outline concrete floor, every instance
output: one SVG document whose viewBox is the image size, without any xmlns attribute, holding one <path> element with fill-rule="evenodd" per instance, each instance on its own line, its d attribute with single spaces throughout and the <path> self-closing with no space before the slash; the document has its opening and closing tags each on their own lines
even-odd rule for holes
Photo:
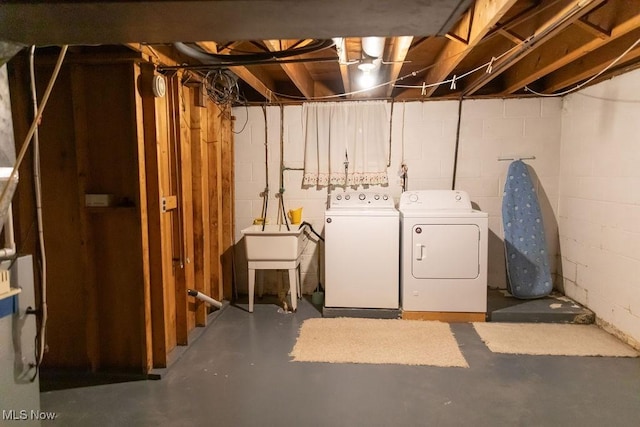
<svg viewBox="0 0 640 427">
<path fill-rule="evenodd" d="M 42 411 L 56 411 L 58 419 L 45 425 L 76 426 L 378 426 L 495 426 L 504 425 L 535 426 L 637 426 L 640 419 L 640 358 L 522 356 L 493 354 L 484 345 L 470 324 L 453 324 L 452 328 L 470 368 L 417 367 L 413 366 L 305 363 L 291 362 L 288 354 L 294 345 L 299 328 L 304 319 L 321 316 L 317 308 L 303 299 L 296 314 L 283 314 L 275 304 L 257 304 L 253 315 L 246 312 L 246 305 L 228 306 L 159 381 L 137 381 L 45 392 L 41 396 Z"/>
</svg>

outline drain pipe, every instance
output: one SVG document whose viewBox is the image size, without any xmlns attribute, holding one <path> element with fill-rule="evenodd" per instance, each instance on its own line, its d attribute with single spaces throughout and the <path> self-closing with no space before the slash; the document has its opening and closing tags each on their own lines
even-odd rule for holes
<svg viewBox="0 0 640 427">
<path fill-rule="evenodd" d="M 213 306 L 219 309 L 222 307 L 222 303 L 196 290 L 188 289 L 187 292 L 189 296 L 192 296 Z"/>
<path fill-rule="evenodd" d="M 455 190 L 456 183 L 457 167 L 459 150 L 461 119 L 463 96 L 460 96 L 459 100 L 458 111 L 458 119 L 457 124 L 455 145 L 454 156 L 454 161 L 452 175 L 452 183 L 451 190 Z"/>
<path fill-rule="evenodd" d="M 5 243 L 4 248 L 0 249 L 0 259 L 4 259 L 13 257 L 16 253 L 16 246 L 15 242 L 14 233 L 12 211 L 12 206 L 10 203 L 4 225 Z"/>
</svg>

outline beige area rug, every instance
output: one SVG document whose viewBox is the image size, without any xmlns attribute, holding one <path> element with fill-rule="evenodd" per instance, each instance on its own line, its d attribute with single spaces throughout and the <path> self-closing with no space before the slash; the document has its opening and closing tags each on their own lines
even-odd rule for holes
<svg viewBox="0 0 640 427">
<path fill-rule="evenodd" d="M 294 361 L 303 362 L 422 365 L 446 367 L 468 367 L 448 324 L 434 321 L 416 321 L 384 319 L 336 318 L 316 318 L 305 320 L 302 326 L 296 343 L 290 355 Z"/>
<path fill-rule="evenodd" d="M 482 340 L 492 352 L 499 353 L 537 355 L 590 356 L 626 357 L 639 357 L 638 352 L 598 327 L 594 325 L 561 324 L 519 323 L 474 323 L 474 327 Z"/>
</svg>

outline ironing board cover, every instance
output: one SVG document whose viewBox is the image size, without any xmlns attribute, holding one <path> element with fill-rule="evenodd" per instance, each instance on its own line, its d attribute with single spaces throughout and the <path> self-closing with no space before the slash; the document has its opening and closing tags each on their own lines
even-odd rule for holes
<svg viewBox="0 0 640 427">
<path fill-rule="evenodd" d="M 515 297 L 524 299 L 544 297 L 552 291 L 552 283 L 541 211 L 535 190 L 525 162 L 517 160 L 510 164 L 507 175 L 503 196 L 502 213 L 509 292 Z"/>
</svg>

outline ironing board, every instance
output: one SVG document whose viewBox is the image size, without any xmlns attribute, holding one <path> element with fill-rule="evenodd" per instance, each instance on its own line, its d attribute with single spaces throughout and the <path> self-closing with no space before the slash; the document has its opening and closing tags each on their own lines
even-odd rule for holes
<svg viewBox="0 0 640 427">
<path fill-rule="evenodd" d="M 553 288 L 542 217 L 537 195 L 526 164 L 519 159 L 510 164 L 508 171 L 503 196 L 502 213 L 508 282 L 508 290 L 516 298 L 527 299 L 543 297 L 549 294 Z"/>
</svg>

